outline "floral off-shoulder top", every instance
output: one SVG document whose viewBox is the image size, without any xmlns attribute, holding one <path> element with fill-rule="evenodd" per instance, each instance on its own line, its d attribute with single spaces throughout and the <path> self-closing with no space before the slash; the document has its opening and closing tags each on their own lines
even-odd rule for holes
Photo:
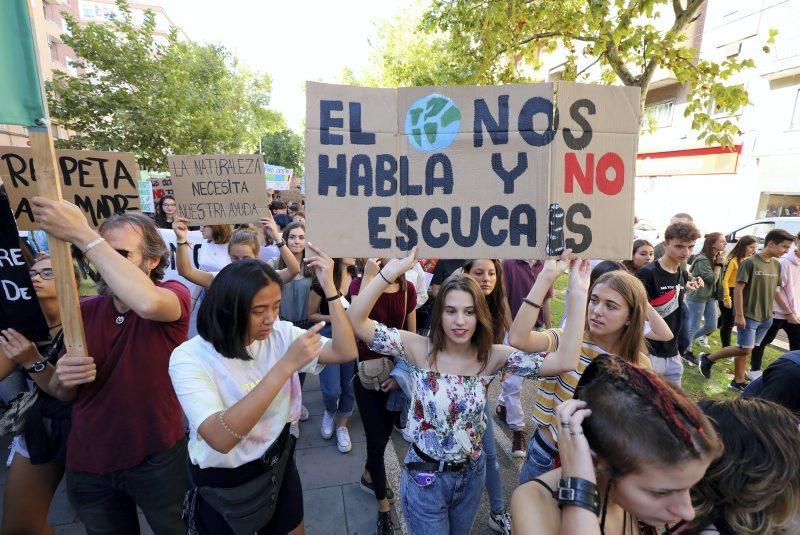
<svg viewBox="0 0 800 535">
<path fill-rule="evenodd" d="M 490 375 L 470 376 L 448 374 L 420 368 L 407 359 L 400 333 L 397 329 L 387 327 L 375 321 L 375 332 L 370 349 L 378 353 L 402 359 L 408 362 L 412 378 L 412 397 L 408 417 L 408 425 L 418 448 L 431 457 L 442 461 L 459 461 L 469 457 L 475 459 L 479 457 L 486 424 L 484 410 L 487 386 L 501 372 L 536 379 L 546 353 L 527 353 L 517 350 L 510 355 L 505 365 Z M 558 346 L 558 332 L 546 331 L 552 337 L 551 350 Z"/>
</svg>

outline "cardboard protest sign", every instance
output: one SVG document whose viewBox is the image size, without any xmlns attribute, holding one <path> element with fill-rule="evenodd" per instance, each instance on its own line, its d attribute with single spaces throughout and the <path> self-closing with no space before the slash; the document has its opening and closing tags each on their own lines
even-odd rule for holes
<svg viewBox="0 0 800 535">
<path fill-rule="evenodd" d="M 142 178 L 151 181 L 153 197 L 154 202 L 158 200 L 165 195 L 174 195 L 174 191 L 172 189 L 172 181 L 168 173 L 150 172 L 142 171 Z"/>
<path fill-rule="evenodd" d="M 170 229 L 158 229 L 159 233 L 166 244 L 170 252 L 169 262 L 165 268 L 165 275 L 163 280 L 176 280 L 186 285 L 192 295 L 195 294 L 196 285 L 178 274 L 176 259 L 177 243 L 175 232 Z M 196 231 L 189 231 L 187 235 L 187 241 L 192 244 L 192 250 L 190 256 L 193 267 L 200 269 L 199 260 L 199 252 L 205 242 L 202 236 L 202 232 L 198 230 Z"/>
<path fill-rule="evenodd" d="M 387 89 L 358 88 L 308 82 L 307 87 L 306 149 L 307 221 L 314 243 L 335 257 L 397 257 L 417 244 L 421 258 L 539 258 L 559 254 L 566 246 L 585 258 L 628 258 L 632 239 L 634 175 L 639 119 L 639 88 L 583 85 L 565 82 L 485 87 L 476 86 Z"/>
<path fill-rule="evenodd" d="M 49 329 L 39 304 L 29 273 L 29 269 L 22 255 L 18 232 L 8 198 L 5 194 L 0 193 L 0 330 L 10 328 L 18 331 L 31 341 L 43 341 L 49 339 Z"/>
<path fill-rule="evenodd" d="M 288 190 L 291 185 L 291 181 L 293 174 L 293 170 L 284 167 L 266 164 L 265 167 L 265 171 L 267 187 L 276 190 Z"/>
<path fill-rule="evenodd" d="M 139 168 L 133 155 L 128 153 L 89 151 L 60 150 L 56 152 L 61 180 L 62 198 L 75 204 L 83 210 L 90 225 L 97 227 L 103 220 L 116 213 L 127 211 L 139 211 L 140 204 L 137 183 L 139 179 Z M 18 147 L 0 147 L 0 177 L 6 187 L 13 212 L 20 230 L 31 230 L 39 228 L 34 221 L 30 199 L 37 194 L 35 169 L 31 149 Z"/>
<path fill-rule="evenodd" d="M 197 156 L 168 156 L 168 164 L 171 174 L 172 186 L 180 217 L 188 218 L 192 225 L 206 225 L 255 222 L 269 214 L 269 202 L 264 174 L 263 159 L 261 155 L 199 155 Z"/>
<path fill-rule="evenodd" d="M 153 187 L 152 182 L 143 179 L 138 182 L 138 188 L 140 203 L 140 210 L 145 213 L 155 213 L 155 204 L 153 196 Z"/>
</svg>

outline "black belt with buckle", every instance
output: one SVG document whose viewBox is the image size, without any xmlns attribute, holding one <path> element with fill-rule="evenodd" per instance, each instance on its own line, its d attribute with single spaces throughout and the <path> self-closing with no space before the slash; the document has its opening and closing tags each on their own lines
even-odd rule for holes
<svg viewBox="0 0 800 535">
<path fill-rule="evenodd" d="M 406 463 L 406 467 L 410 470 L 415 470 L 425 472 L 457 472 L 462 471 L 469 466 L 469 459 L 465 459 L 460 461 L 443 461 L 437 460 L 429 456 L 419 449 L 415 443 L 412 447 L 414 451 L 424 462 L 412 462 Z"/>
</svg>

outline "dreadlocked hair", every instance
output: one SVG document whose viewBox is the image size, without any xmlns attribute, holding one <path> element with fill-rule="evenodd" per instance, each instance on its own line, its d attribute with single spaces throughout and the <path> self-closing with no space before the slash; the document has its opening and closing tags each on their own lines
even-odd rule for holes
<svg viewBox="0 0 800 535">
<path fill-rule="evenodd" d="M 674 387 L 652 372 L 612 355 L 603 355 L 596 358 L 586 369 L 576 390 L 575 398 L 586 401 L 593 413 L 584 424 L 584 432 L 591 448 L 610 465 L 612 478 L 640 470 L 645 463 L 666 466 L 690 459 L 715 458 L 722 453 L 722 445 L 714 428 L 695 403 L 680 390 Z"/>
</svg>

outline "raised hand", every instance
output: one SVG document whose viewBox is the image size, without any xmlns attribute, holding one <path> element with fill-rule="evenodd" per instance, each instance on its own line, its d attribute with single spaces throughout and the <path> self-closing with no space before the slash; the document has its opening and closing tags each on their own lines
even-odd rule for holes
<svg viewBox="0 0 800 535">
<path fill-rule="evenodd" d="M 333 267 L 334 263 L 330 256 L 320 249 L 308 241 L 307 247 L 315 253 L 313 256 L 306 256 L 305 261 L 306 265 L 314 270 L 317 279 L 326 291 L 335 287 L 333 280 Z"/>
<path fill-rule="evenodd" d="M 575 258 L 572 254 L 572 249 L 565 249 L 558 259 L 548 259 L 543 261 L 544 265 L 542 272 L 553 279 L 557 278 L 562 273 L 569 268 Z"/>
<path fill-rule="evenodd" d="M 30 199 L 35 220 L 41 225 L 42 230 L 61 240 L 71 242 L 82 248 L 98 235 L 91 229 L 81 209 L 65 200 L 58 201 L 36 196 Z"/>
<path fill-rule="evenodd" d="M 29 367 L 41 359 L 42 357 L 35 345 L 23 335 L 17 331 L 11 328 L 0 331 L 0 353 L 19 366 L 25 367 Z"/>
<path fill-rule="evenodd" d="M 570 272 L 569 285 L 570 292 L 581 292 L 586 295 L 590 284 L 591 265 L 589 260 L 576 258 L 572 260 Z"/>
<path fill-rule="evenodd" d="M 281 361 L 286 363 L 292 373 L 297 372 L 315 359 L 319 355 L 323 348 L 321 342 L 321 336 L 317 333 L 325 326 L 325 322 L 323 321 L 314 325 L 292 343 L 282 358 Z"/>
<path fill-rule="evenodd" d="M 173 221 L 172 228 L 176 235 L 176 239 L 179 243 L 187 240 L 188 232 L 188 228 L 189 220 L 186 218 L 177 218 Z"/>
<path fill-rule="evenodd" d="M 281 241 L 282 237 L 280 230 L 277 224 L 271 215 L 260 219 L 259 223 L 263 228 L 264 226 L 265 236 L 271 240 L 276 243 Z"/>
<path fill-rule="evenodd" d="M 411 270 L 416 261 L 417 247 L 415 246 L 406 257 L 399 259 L 392 259 L 382 268 L 382 272 L 388 281 L 393 281 L 404 275 L 406 271 Z"/>
<path fill-rule="evenodd" d="M 557 406 L 555 412 L 559 422 L 557 434 L 562 471 L 562 477 L 577 477 L 585 479 L 591 482 L 596 482 L 596 476 L 591 450 L 582 428 L 583 421 L 591 415 L 591 410 L 587 408 L 586 402 L 572 399 L 564 402 Z"/>
</svg>

